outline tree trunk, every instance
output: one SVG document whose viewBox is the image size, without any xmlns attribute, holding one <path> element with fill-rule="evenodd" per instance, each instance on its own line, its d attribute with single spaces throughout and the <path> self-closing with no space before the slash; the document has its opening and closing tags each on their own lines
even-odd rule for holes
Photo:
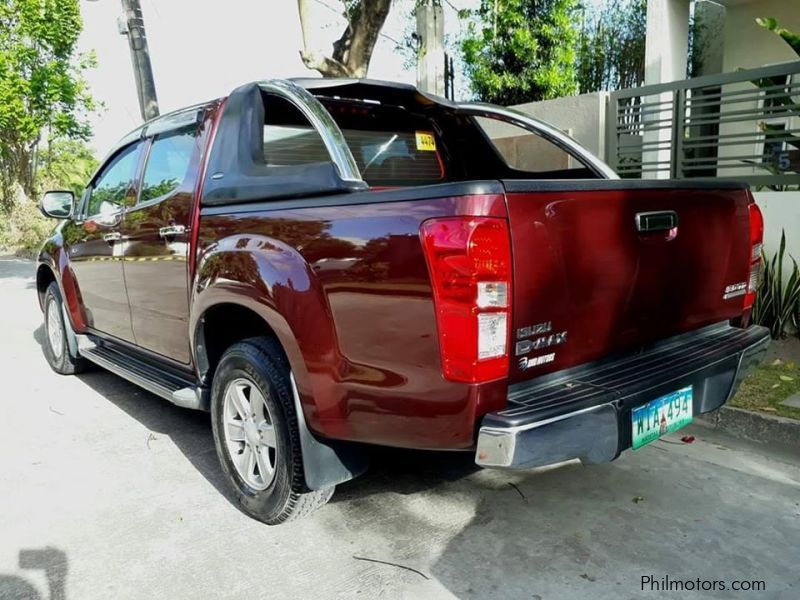
<svg viewBox="0 0 800 600">
<path fill-rule="evenodd" d="M 360 0 L 350 12 L 347 26 L 341 37 L 333 44 L 332 56 L 326 56 L 313 49 L 311 43 L 311 26 L 310 17 L 314 0 L 298 0 L 304 49 L 300 52 L 302 60 L 307 68 L 319 71 L 324 77 L 349 77 L 362 78 L 366 76 L 377 39 L 390 11 L 392 0 Z"/>
<path fill-rule="evenodd" d="M 31 163 L 31 154 L 26 146 L 18 143 L 12 143 L 7 146 L 6 150 L 0 158 L 0 211 L 9 214 L 17 200 L 17 185 L 21 188 L 26 197 L 33 198 L 35 194 L 33 174 L 30 169 Z"/>
</svg>

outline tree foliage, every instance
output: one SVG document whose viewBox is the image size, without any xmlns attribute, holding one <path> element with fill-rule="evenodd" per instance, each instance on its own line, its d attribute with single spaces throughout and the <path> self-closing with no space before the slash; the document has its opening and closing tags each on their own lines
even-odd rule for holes
<svg viewBox="0 0 800 600">
<path fill-rule="evenodd" d="M 800 35 L 785 28 L 779 26 L 777 19 L 765 17 L 763 18 L 757 18 L 756 23 L 760 26 L 777 34 L 791 47 L 798 56 L 800 56 Z"/>
<path fill-rule="evenodd" d="M 344 9 L 343 14 L 348 22 L 340 38 L 333 45 L 332 52 L 329 56 L 313 48 L 311 13 L 320 6 L 313 0 L 298 0 L 304 48 L 300 52 L 302 61 L 309 69 L 316 70 L 326 77 L 366 77 L 376 42 L 392 6 L 392 0 L 343 0 Z"/>
<path fill-rule="evenodd" d="M 578 41 L 578 30 L 576 23 L 578 0 L 482 0 L 480 6 L 471 16 L 477 18 L 477 24 L 473 24 L 462 42 L 462 51 L 467 74 L 473 91 L 480 100 L 505 105 L 542 100 L 574 94 L 577 90 L 576 57 L 575 49 Z"/>
<path fill-rule="evenodd" d="M 84 118 L 86 112 L 94 107 L 81 75 L 82 71 L 91 65 L 92 58 L 76 54 L 76 43 L 82 28 L 78 0 L 0 0 L 0 207 L 7 212 L 13 206 L 15 185 L 19 184 L 28 196 L 35 194 L 34 163 L 35 151 L 44 133 L 51 139 L 65 138 L 86 139 L 90 131 Z"/>
<path fill-rule="evenodd" d="M 578 58 L 578 77 L 580 92 L 585 93 L 602 90 L 608 91 L 640 86 L 644 79 L 647 0 L 608 0 L 604 6 L 585 11 L 583 15 Z"/>
<path fill-rule="evenodd" d="M 99 164 L 92 151 L 83 141 L 74 139 L 53 140 L 41 152 L 39 158 L 39 166 L 37 170 L 36 187 L 40 190 L 71 190 L 77 197 L 81 195 L 89 180 Z"/>
</svg>

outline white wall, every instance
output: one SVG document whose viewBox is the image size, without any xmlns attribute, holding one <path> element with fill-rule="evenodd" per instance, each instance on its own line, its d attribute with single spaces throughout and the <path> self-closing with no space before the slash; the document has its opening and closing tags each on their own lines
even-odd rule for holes
<svg viewBox="0 0 800 600">
<path fill-rule="evenodd" d="M 686 76 L 688 46 L 688 30 L 690 11 L 690 0 L 647 0 L 647 18 L 645 53 L 645 85 L 662 83 L 682 79 Z"/>
<path fill-rule="evenodd" d="M 608 95 L 605 91 L 518 105 L 511 107 L 533 117 L 541 120 L 567 133 L 594 154 L 602 159 L 605 154 L 605 129 L 606 108 Z"/>
<path fill-rule="evenodd" d="M 764 216 L 765 226 L 764 244 L 766 252 L 770 256 L 778 250 L 782 228 L 786 234 L 787 252 L 791 253 L 800 263 L 800 190 L 790 192 L 754 192 L 754 197 Z"/>
<path fill-rule="evenodd" d="M 761 27 L 754 22 L 757 17 L 775 17 L 781 26 L 795 32 L 800 31 L 800 0 L 756 0 L 744 3 L 729 3 L 727 7 L 724 32 L 723 72 L 730 72 L 742 68 L 754 68 L 766 65 L 798 60 L 796 53 L 776 34 Z"/>
</svg>

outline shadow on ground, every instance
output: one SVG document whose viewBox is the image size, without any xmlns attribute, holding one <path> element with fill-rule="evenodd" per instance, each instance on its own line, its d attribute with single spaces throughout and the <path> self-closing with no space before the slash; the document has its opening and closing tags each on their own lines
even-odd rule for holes
<svg viewBox="0 0 800 600">
<path fill-rule="evenodd" d="M 19 258 L 12 255 L 0 255 L 0 279 L 8 279 L 15 278 L 28 280 L 25 285 L 25 289 L 35 288 L 35 263 L 27 259 Z"/>
<path fill-rule="evenodd" d="M 39 549 L 24 549 L 19 552 L 19 568 L 27 570 L 43 570 L 47 582 L 49 595 L 43 597 L 34 585 L 25 578 L 17 575 L 5 575 L 0 573 L 0 597 L 4 600 L 62 600 L 66 598 L 65 587 L 68 565 L 67 555 L 62 551 L 52 547 Z"/>
<path fill-rule="evenodd" d="M 197 470 L 230 502 L 238 508 L 238 504 L 228 488 L 216 456 L 209 414 L 178 407 L 99 367 L 91 367 L 88 371 L 76 376 L 85 384 L 136 420 L 156 436 L 169 438 Z M 340 485 L 331 503 L 346 502 L 389 490 L 402 494 L 411 494 L 468 476 L 478 469 L 471 453 L 441 453 L 372 447 L 368 472 L 356 480 Z M 41 348 L 46 342 L 44 327 L 40 325 L 32 334 Z"/>
<path fill-rule="evenodd" d="M 771 469 L 740 469 L 735 463 L 724 464 L 724 452 L 714 461 L 682 451 L 665 440 L 639 452 L 626 454 L 618 463 L 588 467 L 573 465 L 532 472 L 482 471 L 474 465 L 472 453 L 437 453 L 373 448 L 371 469 L 359 479 L 340 485 L 329 506 L 313 517 L 329 539 L 348 540 L 358 552 L 412 567 L 426 565 L 417 572 L 401 569 L 404 585 L 426 584 L 434 580 L 459 598 L 636 597 L 642 594 L 639 584 L 642 575 L 733 580 L 742 577 L 766 579 L 773 597 L 791 597 L 797 583 L 796 558 L 774 548 L 795 548 L 799 533 L 795 501 L 798 483 L 772 474 Z M 176 407 L 103 370 L 95 369 L 79 376 L 80 380 L 142 424 L 157 437 L 168 437 L 189 461 L 235 507 L 215 455 L 209 415 Z M 21 590 L 14 598 L 40 598 L 24 579 L 14 576 L 0 580 L 0 585 Z M 371 529 L 373 543 L 357 533 L 364 527 Z M 33 335 L 40 344 L 44 341 L 41 326 Z M 441 544 L 420 545 L 422 539 L 441 540 Z M 435 555 L 423 556 L 429 547 L 441 547 Z M 364 568 L 389 569 L 396 567 L 375 565 Z"/>
</svg>

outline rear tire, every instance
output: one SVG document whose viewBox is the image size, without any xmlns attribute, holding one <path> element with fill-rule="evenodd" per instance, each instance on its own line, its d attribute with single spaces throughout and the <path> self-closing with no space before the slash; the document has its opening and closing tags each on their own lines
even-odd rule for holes
<svg viewBox="0 0 800 600">
<path fill-rule="evenodd" d="M 52 281 L 46 290 L 44 300 L 44 328 L 45 332 L 44 353 L 51 368 L 56 372 L 63 375 L 68 375 L 80 373 L 86 369 L 86 361 L 77 354 L 77 348 L 74 354 L 70 347 L 70 336 L 74 335 L 67 322 L 60 291 L 56 283 Z"/>
<path fill-rule="evenodd" d="M 235 494 L 241 509 L 251 517 L 271 525 L 282 523 L 309 514 L 327 503 L 334 491 L 334 487 L 316 491 L 307 490 L 304 479 L 299 431 L 289 376 L 289 366 L 276 340 L 260 336 L 236 343 L 224 352 L 213 379 L 211 406 L 213 433 L 217 452 L 223 471 Z"/>
</svg>

